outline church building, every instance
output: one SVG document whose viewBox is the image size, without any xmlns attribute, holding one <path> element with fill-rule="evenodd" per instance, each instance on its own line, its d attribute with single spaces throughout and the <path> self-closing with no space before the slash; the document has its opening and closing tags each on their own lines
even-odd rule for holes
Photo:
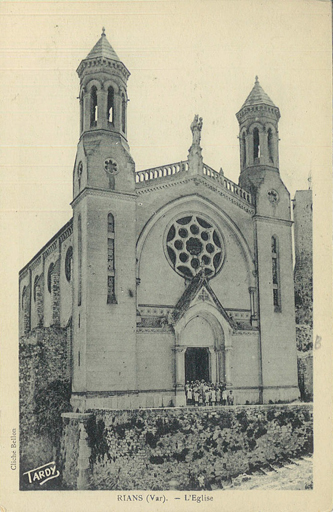
<svg viewBox="0 0 333 512">
<path fill-rule="evenodd" d="M 279 167 L 279 109 L 264 91 L 256 77 L 253 88 L 238 112 L 240 152 L 240 174 L 238 185 L 203 162 L 201 141 L 202 119 L 196 115 L 191 125 L 192 143 L 185 160 L 137 172 L 127 139 L 127 83 L 130 73 L 109 43 L 103 29 L 101 37 L 77 70 L 80 81 L 80 135 L 73 172 L 73 217 L 38 253 L 20 272 L 20 336 L 33 342 L 35 329 L 43 326 L 44 332 L 56 326 L 67 335 L 67 358 L 72 390 L 71 402 L 74 411 L 81 412 L 97 408 L 122 409 L 185 405 L 185 385 L 186 381 L 203 380 L 224 385 L 233 392 L 236 404 L 293 401 L 299 397 L 295 329 L 291 208 L 290 195 L 281 178 Z"/>
</svg>

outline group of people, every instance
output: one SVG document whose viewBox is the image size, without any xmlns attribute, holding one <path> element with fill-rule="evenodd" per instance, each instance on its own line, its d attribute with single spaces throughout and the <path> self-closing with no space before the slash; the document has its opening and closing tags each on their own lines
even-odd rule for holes
<svg viewBox="0 0 333 512">
<path fill-rule="evenodd" d="M 189 405 L 199 406 L 230 405 L 234 405 L 234 398 L 232 390 L 227 391 L 225 385 L 221 384 L 215 384 L 209 383 L 203 380 L 190 381 L 192 382 L 187 381 L 185 386 L 186 404 Z"/>
</svg>

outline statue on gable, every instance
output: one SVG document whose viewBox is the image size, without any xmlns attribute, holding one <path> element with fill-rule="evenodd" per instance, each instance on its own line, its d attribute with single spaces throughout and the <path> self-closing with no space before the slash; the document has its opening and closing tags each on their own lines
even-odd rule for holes
<svg viewBox="0 0 333 512">
<path fill-rule="evenodd" d="M 192 145 L 196 145 L 199 146 L 200 144 L 201 136 L 201 132 L 203 123 L 203 119 L 197 115 L 196 114 L 193 121 L 191 124 L 192 137 L 193 137 Z"/>
</svg>

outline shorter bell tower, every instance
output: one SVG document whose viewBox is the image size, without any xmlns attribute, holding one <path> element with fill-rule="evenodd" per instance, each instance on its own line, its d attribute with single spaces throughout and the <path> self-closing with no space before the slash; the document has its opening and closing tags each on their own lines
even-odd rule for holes
<svg viewBox="0 0 333 512">
<path fill-rule="evenodd" d="M 278 130 L 278 123 L 280 116 L 280 112 L 273 102 L 265 92 L 259 83 L 258 76 L 256 76 L 254 86 L 240 110 L 236 115 L 239 124 L 240 160 L 240 168 L 241 172 L 239 182 L 241 187 L 252 192 L 257 188 L 262 178 L 263 172 L 270 171 L 279 172 L 279 158 L 278 143 L 279 139 Z"/>
<path fill-rule="evenodd" d="M 256 77 L 253 88 L 239 111 L 236 115 L 239 123 L 240 159 L 240 173 L 239 182 L 240 186 L 251 193 L 255 201 L 255 213 L 252 218 L 255 241 L 254 257 L 256 268 L 257 291 L 259 302 L 260 354 L 261 368 L 260 400 L 264 403 L 277 400 L 290 401 L 298 398 L 297 362 L 294 302 L 294 292 L 292 250 L 292 228 L 290 195 L 281 178 L 279 169 L 278 134 L 279 109 L 264 91 Z"/>
</svg>

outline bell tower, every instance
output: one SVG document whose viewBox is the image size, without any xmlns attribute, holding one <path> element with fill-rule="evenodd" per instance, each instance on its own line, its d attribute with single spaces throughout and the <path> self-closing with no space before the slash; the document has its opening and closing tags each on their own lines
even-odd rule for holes
<svg viewBox="0 0 333 512">
<path fill-rule="evenodd" d="M 135 165 L 130 155 L 127 139 L 127 83 L 130 73 L 126 67 L 121 61 L 107 39 L 104 27 L 101 36 L 86 58 L 82 60 L 77 70 L 80 81 L 80 137 L 74 174 L 74 185 L 73 190 L 75 198 L 85 186 L 89 186 L 112 190 L 134 191 L 135 186 L 134 173 L 134 167 L 126 169 L 127 164 Z"/>
<path fill-rule="evenodd" d="M 127 81 L 130 74 L 108 41 L 104 29 L 101 36 L 86 58 L 82 60 L 77 70 L 80 81 L 80 133 L 73 175 L 73 231 L 74 235 L 73 300 L 73 379 L 72 400 L 73 408 L 82 411 L 99 403 L 111 407 L 127 406 L 117 402 L 119 396 L 123 396 L 126 391 L 136 389 L 135 352 L 136 319 L 135 238 L 136 203 L 135 184 L 135 168 L 127 140 Z"/>
<path fill-rule="evenodd" d="M 294 303 L 293 265 L 292 260 L 292 230 L 290 195 L 281 178 L 279 170 L 278 133 L 279 110 L 265 92 L 256 77 L 254 86 L 239 112 L 236 115 L 239 123 L 240 159 L 240 172 L 239 183 L 241 187 L 249 191 L 255 199 L 255 213 L 253 217 L 253 228 L 255 239 L 255 256 L 257 288 L 259 304 L 260 347 L 261 373 L 260 398 L 262 402 L 281 400 L 291 401 L 298 398 L 297 362 Z"/>
<path fill-rule="evenodd" d="M 239 112 L 236 115 L 239 124 L 240 160 L 240 174 L 239 183 L 241 187 L 252 192 L 254 187 L 256 189 L 262 178 L 262 173 L 266 171 L 279 172 L 278 131 L 278 123 L 280 116 L 280 111 L 262 88 L 256 75 L 254 86 Z"/>
</svg>

